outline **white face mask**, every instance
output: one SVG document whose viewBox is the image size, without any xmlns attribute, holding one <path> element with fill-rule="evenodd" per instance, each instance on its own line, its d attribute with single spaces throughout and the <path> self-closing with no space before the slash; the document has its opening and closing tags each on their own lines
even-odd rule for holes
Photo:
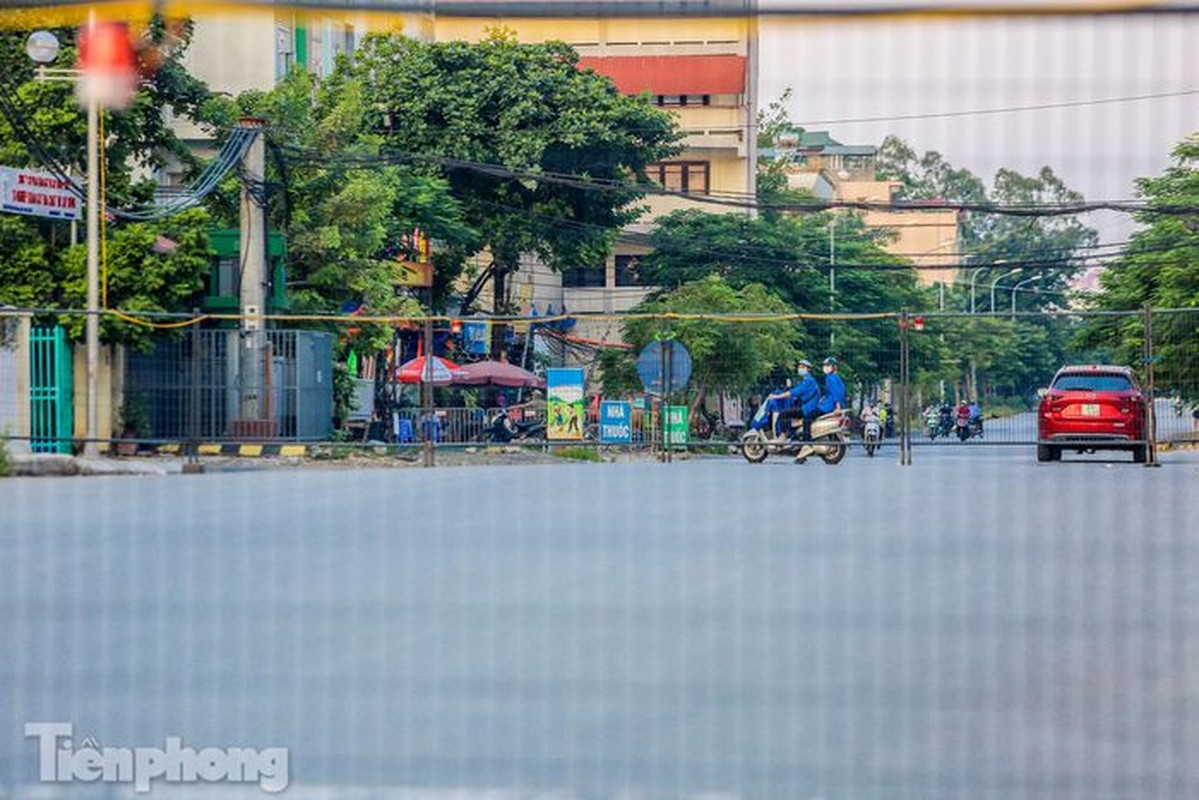
<svg viewBox="0 0 1199 800">
<path fill-rule="evenodd" d="M 803 378 L 809 376 L 809 370 L 805 368 L 801 368 L 797 370 L 798 377 Z"/>
</svg>

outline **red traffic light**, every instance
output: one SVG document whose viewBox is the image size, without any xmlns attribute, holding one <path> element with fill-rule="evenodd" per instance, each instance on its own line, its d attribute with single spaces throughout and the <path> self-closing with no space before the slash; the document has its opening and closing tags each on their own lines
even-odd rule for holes
<svg viewBox="0 0 1199 800">
<path fill-rule="evenodd" d="M 918 316 L 913 319 L 913 326 L 916 331 L 924 331 L 924 320 L 922 316 Z"/>
<path fill-rule="evenodd" d="M 86 102 L 93 100 L 104 107 L 123 108 L 131 102 L 137 88 L 137 60 L 129 35 L 128 24 L 119 22 L 99 22 L 80 29 L 78 45 L 78 66 L 83 75 L 77 85 L 81 99 Z"/>
</svg>

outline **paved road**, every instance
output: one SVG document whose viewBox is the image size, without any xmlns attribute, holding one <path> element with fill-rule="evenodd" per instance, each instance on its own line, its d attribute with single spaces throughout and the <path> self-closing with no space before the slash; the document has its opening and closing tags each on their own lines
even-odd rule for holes
<svg viewBox="0 0 1199 800">
<path fill-rule="evenodd" d="M 1027 448 L 921 448 L 911 469 L 854 453 L 839 467 L 710 459 L 683 463 L 350 471 L 245 472 L 188 477 L 0 480 L 0 790 L 36 780 L 35 747 L 20 736 L 26 720 L 69 720 L 104 744 L 159 745 L 171 734 L 198 745 L 277 745 L 291 748 L 291 798 L 450 797 L 398 787 L 464 788 L 467 796 L 633 798 L 1194 798 L 1199 792 L 1199 457 L 1172 453 L 1161 470 L 1132 466 L 1125 455 L 1038 466 Z M 350 785 L 379 790 L 351 796 Z"/>
</svg>

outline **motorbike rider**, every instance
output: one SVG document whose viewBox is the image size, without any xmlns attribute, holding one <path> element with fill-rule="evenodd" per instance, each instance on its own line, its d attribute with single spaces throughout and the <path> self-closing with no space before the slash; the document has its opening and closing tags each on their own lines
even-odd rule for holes
<svg viewBox="0 0 1199 800">
<path fill-rule="evenodd" d="M 879 426 L 879 430 L 881 434 L 881 420 L 880 413 L 872 401 L 867 401 L 862 410 L 861 414 L 861 418 L 863 425 L 863 434 L 865 431 L 866 427 L 873 423 Z"/>
<path fill-rule="evenodd" d="M 972 399 L 968 405 L 969 417 L 969 422 L 971 426 L 976 428 L 981 435 L 983 422 L 981 410 L 977 400 Z"/>
<path fill-rule="evenodd" d="M 776 421 L 771 433 L 777 437 L 780 425 L 785 430 L 789 430 L 789 419 L 798 413 L 804 417 L 804 434 L 805 440 L 810 438 L 810 425 L 809 420 L 816 407 L 819 396 L 819 388 L 814 378 L 810 375 L 811 363 L 806 359 L 801 359 L 797 365 L 797 373 L 798 381 L 789 389 L 780 389 L 768 396 L 765 406 L 765 414 L 760 418 L 755 418 L 749 426 L 751 430 L 759 430 L 772 420 Z"/>
<path fill-rule="evenodd" d="M 939 417 L 938 422 L 939 428 L 942 432 L 947 433 L 951 431 L 953 427 L 953 408 L 948 401 L 944 401 L 939 408 Z"/>
<path fill-rule="evenodd" d="M 966 426 L 969 424 L 970 416 L 970 409 L 965 399 L 962 399 L 956 410 L 956 417 L 959 425 Z"/>
</svg>

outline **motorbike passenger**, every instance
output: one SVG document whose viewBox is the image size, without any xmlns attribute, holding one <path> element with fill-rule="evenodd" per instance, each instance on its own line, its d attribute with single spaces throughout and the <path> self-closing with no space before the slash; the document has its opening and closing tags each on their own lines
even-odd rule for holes
<svg viewBox="0 0 1199 800">
<path fill-rule="evenodd" d="M 773 420 L 772 433 L 777 438 L 780 426 L 784 430 L 789 430 L 789 419 L 797 414 L 802 415 L 805 421 L 804 428 L 805 439 L 810 438 L 810 426 L 808 420 L 815 409 L 819 398 L 819 389 L 814 378 L 810 375 L 811 363 L 804 358 L 797 365 L 798 382 L 789 389 L 780 389 L 769 395 L 765 404 L 765 413 L 751 421 L 749 428 L 753 430 L 760 430 Z"/>
<path fill-rule="evenodd" d="M 836 358 L 830 356 L 824 360 L 822 368 L 825 375 L 825 386 L 824 393 L 819 402 L 818 409 L 822 415 L 839 411 L 844 407 L 846 400 L 846 389 L 843 381 L 837 373 L 839 365 Z"/>
</svg>

